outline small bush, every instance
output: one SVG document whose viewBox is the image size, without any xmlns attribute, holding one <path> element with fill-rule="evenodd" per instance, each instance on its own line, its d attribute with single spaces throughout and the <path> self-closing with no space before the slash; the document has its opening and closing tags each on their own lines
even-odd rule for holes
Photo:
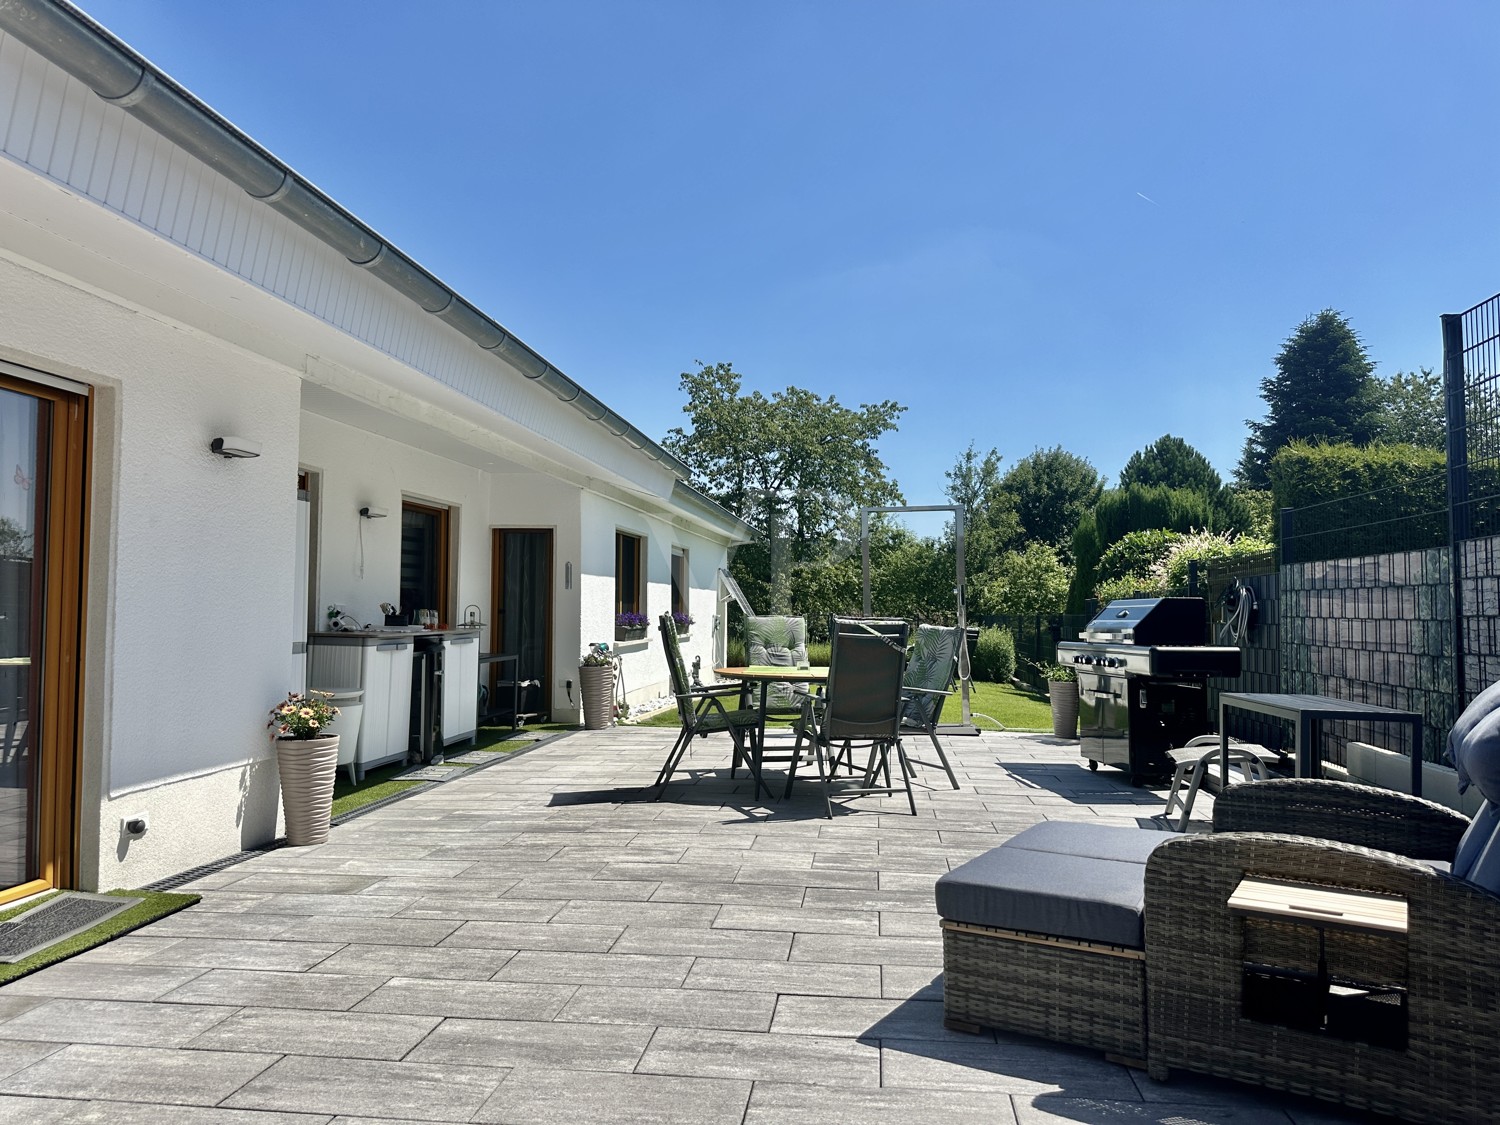
<svg viewBox="0 0 1500 1125">
<path fill-rule="evenodd" d="M 1102 553 L 1095 569 L 1100 583 L 1144 573 L 1166 556 L 1173 543 L 1183 537 L 1181 532 L 1162 528 L 1129 532 Z"/>
<path fill-rule="evenodd" d="M 985 627 L 980 629 L 972 662 L 973 679 L 1007 684 L 1016 673 L 1016 656 L 1014 640 L 1009 630 L 997 627 Z"/>
<path fill-rule="evenodd" d="M 1165 592 L 1156 578 L 1148 574 L 1135 573 L 1103 581 L 1097 586 L 1095 596 L 1101 608 L 1108 603 L 1115 600 L 1142 597 L 1162 596 Z"/>
</svg>

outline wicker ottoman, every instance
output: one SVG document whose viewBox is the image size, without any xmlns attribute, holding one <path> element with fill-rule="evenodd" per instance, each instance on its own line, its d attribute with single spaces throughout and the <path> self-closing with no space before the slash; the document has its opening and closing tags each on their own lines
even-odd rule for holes
<svg viewBox="0 0 1500 1125">
<path fill-rule="evenodd" d="M 1002 1029 L 1097 1049 L 1132 1063 L 1145 1058 L 1145 960 L 1142 931 L 1145 858 L 1171 836 L 1163 832 L 1049 821 L 1029 829 L 938 879 L 937 908 L 943 920 L 945 1024 L 956 1030 Z"/>
</svg>

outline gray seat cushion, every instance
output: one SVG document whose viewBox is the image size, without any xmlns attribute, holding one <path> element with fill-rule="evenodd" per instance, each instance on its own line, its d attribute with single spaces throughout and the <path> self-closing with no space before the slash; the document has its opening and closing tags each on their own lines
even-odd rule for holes
<svg viewBox="0 0 1500 1125">
<path fill-rule="evenodd" d="M 1157 847 L 1176 837 L 1173 833 L 1120 826 L 1064 821 L 1046 821 L 1026 829 L 1007 841 L 1001 846 L 1085 857 L 1143 863 Z"/>
<path fill-rule="evenodd" d="M 940 877 L 936 885 L 937 913 L 949 920 L 1143 949 L 1144 863 L 1075 855 L 1003 845 L 985 853 Z"/>
</svg>

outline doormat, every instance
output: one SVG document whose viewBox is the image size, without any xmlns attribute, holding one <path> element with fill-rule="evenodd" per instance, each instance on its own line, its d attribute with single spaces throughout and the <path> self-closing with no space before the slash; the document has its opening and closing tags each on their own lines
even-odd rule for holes
<svg viewBox="0 0 1500 1125">
<path fill-rule="evenodd" d="M 51 945 L 78 934 L 139 903 L 143 899 L 89 894 L 78 892 L 63 892 L 21 915 L 14 921 L 0 923 L 0 963 L 15 963 Z"/>
<path fill-rule="evenodd" d="M 131 900 L 134 904 L 73 936 L 55 942 L 15 963 L 0 963 L 0 987 L 4 985 L 120 937 L 200 901 L 201 896 L 195 894 L 137 890 L 113 890 L 100 897 Z M 20 920 L 27 912 L 39 910 L 45 902 L 0 908 L 0 923 Z"/>
<path fill-rule="evenodd" d="M 396 775 L 389 780 L 396 781 L 409 781 L 420 780 L 447 781 L 466 772 L 467 767 L 461 766 L 452 767 L 437 765 L 428 765 L 415 768 Z"/>
<path fill-rule="evenodd" d="M 487 763 L 492 762 L 497 751 L 491 750 L 471 750 L 458 755 L 450 755 L 445 758 L 445 762 L 467 765 Z"/>
</svg>

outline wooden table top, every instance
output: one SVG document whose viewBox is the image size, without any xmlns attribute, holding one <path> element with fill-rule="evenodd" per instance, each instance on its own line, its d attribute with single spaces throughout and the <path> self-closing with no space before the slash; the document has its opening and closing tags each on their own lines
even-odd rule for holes
<svg viewBox="0 0 1500 1125">
<path fill-rule="evenodd" d="M 729 678 L 747 680 L 769 680 L 781 682 L 814 682 L 827 680 L 829 671 L 828 667 L 813 667 L 799 668 L 787 666 L 730 666 L 714 668 L 715 674 Z"/>
<path fill-rule="evenodd" d="M 1370 930 L 1393 933 L 1406 933 L 1408 928 L 1408 907 L 1405 899 L 1397 896 L 1329 889 L 1279 881 L 1244 878 L 1237 886 L 1228 901 L 1230 912 L 1299 920 L 1309 924 L 1343 929 Z"/>
</svg>

